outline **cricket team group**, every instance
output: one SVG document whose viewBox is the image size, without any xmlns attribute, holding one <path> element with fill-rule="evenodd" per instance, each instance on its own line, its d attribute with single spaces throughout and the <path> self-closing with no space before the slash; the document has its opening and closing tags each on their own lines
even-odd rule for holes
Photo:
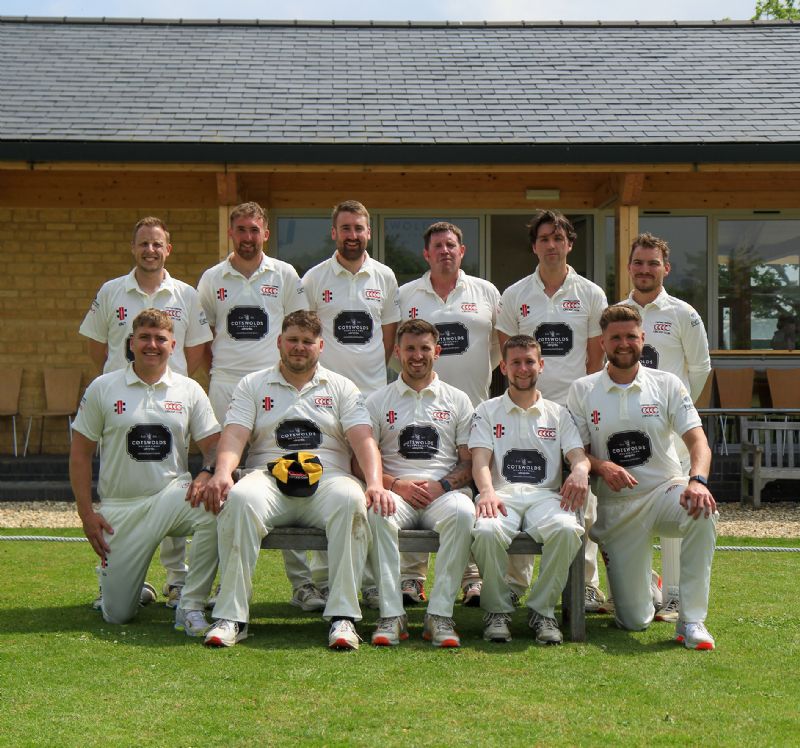
<svg viewBox="0 0 800 748">
<path fill-rule="evenodd" d="M 675 624 L 675 639 L 689 649 L 712 650 L 715 642 L 705 626 L 718 513 L 707 483 L 711 454 L 694 403 L 711 371 L 705 327 L 696 311 L 663 288 L 670 268 L 668 243 L 647 233 L 636 238 L 627 261 L 633 290 L 627 299 L 609 307 L 603 290 L 567 264 L 577 234 L 567 218 L 555 210 L 538 210 L 527 226 L 537 269 L 500 294 L 495 286 L 460 269 L 466 249 L 458 226 L 437 221 L 424 232 L 422 254 L 430 270 L 399 288 L 392 269 L 369 256 L 370 218 L 364 205 L 351 199 L 333 208 L 331 233 L 336 252 L 300 277 L 293 266 L 264 253 L 269 233 L 266 212 L 254 201 L 238 205 L 229 216 L 230 256 L 204 272 L 196 289 L 170 276 L 165 267 L 173 245 L 161 219 L 145 217 L 132 230 L 133 270 L 102 285 L 80 328 L 102 373 L 86 389 L 74 424 L 69 473 L 84 531 L 99 559 L 100 594 L 94 604 L 107 622 L 123 624 L 159 594 L 144 578 L 156 549 L 166 570 L 165 603 L 175 610 L 175 628 L 213 647 L 230 647 L 247 638 L 254 576 L 263 537 L 279 526 L 322 528 L 327 536 L 327 552 L 284 551 L 285 570 L 293 591 L 290 603 L 306 611 L 319 610 L 329 623 L 329 648 L 358 650 L 362 606 L 379 610 L 371 644 L 391 647 L 410 637 L 404 606 L 427 603 L 422 636 L 436 647 L 459 647 L 454 605 L 481 606 L 486 641 L 510 642 L 513 613 L 525 597 L 527 632 L 540 645 L 563 642 L 554 611 L 585 533 L 586 611 L 613 614 L 621 629 L 644 630 L 655 620 Z M 426 595 L 428 555 L 399 552 L 400 529 L 433 529 L 440 536 L 433 584 Z M 533 584 L 534 557 L 506 552 L 520 530 L 542 545 L 541 562 Z M 492 370 L 498 365 L 508 384 L 503 395 L 489 398 Z M 662 575 L 652 569 L 653 536 L 662 538 Z M 202 466 L 194 478 L 189 471 L 190 442 L 202 453 Z M 98 506 L 92 503 L 92 463 L 99 446 Z M 208 394 L 190 375 L 202 367 L 210 371 Z M 599 588 L 598 545 L 607 571 L 607 591 Z"/>
</svg>

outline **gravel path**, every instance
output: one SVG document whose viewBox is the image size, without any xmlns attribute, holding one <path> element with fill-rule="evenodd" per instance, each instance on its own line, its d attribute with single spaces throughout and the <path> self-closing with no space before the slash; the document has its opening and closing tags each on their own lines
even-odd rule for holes
<svg viewBox="0 0 800 748">
<path fill-rule="evenodd" d="M 800 539 L 800 502 L 782 502 L 764 504 L 760 510 L 744 508 L 738 503 L 725 503 L 718 505 L 721 517 L 718 527 L 720 535 L 763 538 L 789 538 Z M 73 504 L 66 502 L 1 502 L 0 507 L 0 528 L 55 528 L 80 527 L 80 522 Z"/>
</svg>

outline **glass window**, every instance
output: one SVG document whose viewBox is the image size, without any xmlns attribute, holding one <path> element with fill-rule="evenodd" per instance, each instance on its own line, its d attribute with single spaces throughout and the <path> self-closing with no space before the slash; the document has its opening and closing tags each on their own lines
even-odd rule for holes
<svg viewBox="0 0 800 748">
<path fill-rule="evenodd" d="M 276 257 L 293 265 L 301 277 L 305 274 L 308 269 L 331 256 L 335 250 L 335 244 L 331 237 L 331 217 L 278 217 L 276 223 Z"/>
<path fill-rule="evenodd" d="M 533 272 L 537 264 L 536 256 L 532 252 L 531 243 L 529 239 L 527 225 L 531 218 L 530 214 L 498 214 L 491 216 L 490 240 L 491 252 L 491 279 L 501 293 L 510 285 Z M 589 277 L 591 271 L 590 260 L 594 247 L 593 216 L 575 215 L 566 214 L 576 231 L 577 237 L 567 261 L 581 276 Z"/>
<path fill-rule="evenodd" d="M 480 272 L 480 220 L 476 217 L 437 217 L 388 217 L 384 219 L 384 251 L 385 263 L 395 272 L 399 286 L 416 279 L 423 275 L 430 268 L 423 256 L 423 234 L 430 225 L 439 221 L 447 221 L 459 227 L 462 231 L 466 252 L 462 262 L 462 270 L 469 275 L 478 276 Z"/>
<path fill-rule="evenodd" d="M 787 349 L 788 338 L 796 338 L 797 318 L 800 311 L 800 220 L 720 220 L 718 226 L 718 244 L 719 304 L 718 327 L 720 347 L 724 349 Z"/>
</svg>

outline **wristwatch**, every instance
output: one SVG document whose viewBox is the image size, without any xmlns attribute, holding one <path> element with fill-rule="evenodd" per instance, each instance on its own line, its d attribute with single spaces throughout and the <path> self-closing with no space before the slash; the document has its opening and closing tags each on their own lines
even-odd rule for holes
<svg viewBox="0 0 800 748">
<path fill-rule="evenodd" d="M 442 487 L 445 493 L 452 491 L 452 486 L 449 481 L 445 478 L 441 478 L 438 482 Z"/>
<path fill-rule="evenodd" d="M 214 475 L 215 471 L 215 469 L 213 465 L 203 465 L 198 472 L 198 474 L 202 472 L 206 472 L 210 474 L 210 475 Z"/>
<path fill-rule="evenodd" d="M 695 481 L 701 484 L 706 487 L 708 487 L 708 481 L 706 477 L 702 475 L 698 474 L 689 477 L 688 482 Z"/>
</svg>

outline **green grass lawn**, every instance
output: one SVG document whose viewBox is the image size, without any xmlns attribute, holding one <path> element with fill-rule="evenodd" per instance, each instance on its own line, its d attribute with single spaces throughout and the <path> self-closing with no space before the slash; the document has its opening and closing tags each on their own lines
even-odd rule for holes
<svg viewBox="0 0 800 748">
<path fill-rule="evenodd" d="M 716 556 L 708 627 L 718 642 L 714 653 L 690 652 L 672 641 L 673 626 L 658 623 L 642 634 L 618 631 L 607 616 L 588 616 L 586 644 L 541 648 L 532 643 L 522 609 L 515 615 L 510 645 L 491 645 L 481 640 L 481 612 L 456 606 L 456 619 L 462 638 L 461 650 L 435 650 L 421 640 L 422 610 L 410 608 L 411 640 L 394 649 L 365 645 L 356 653 L 327 651 L 327 625 L 315 614 L 305 614 L 288 605 L 289 590 L 277 552 L 262 553 L 255 586 L 250 639 L 229 650 L 212 650 L 172 630 L 172 614 L 161 603 L 142 610 L 135 624 L 109 626 L 88 606 L 95 593 L 94 557 L 87 543 L 0 542 L 0 556 L 5 579 L 0 599 L 0 745 L 104 746 L 351 745 L 359 746 L 548 745 L 800 745 L 800 605 L 797 601 L 800 553 L 721 552 Z M 798 545 L 779 541 L 722 537 L 719 545 Z M 368 612 L 358 630 L 367 641 L 376 613 Z M 155 563 L 148 578 L 160 589 L 164 571 Z M 77 530 L 42 531 L 38 534 L 78 534 Z M 32 532 L 3 530 L 6 535 Z"/>
</svg>

